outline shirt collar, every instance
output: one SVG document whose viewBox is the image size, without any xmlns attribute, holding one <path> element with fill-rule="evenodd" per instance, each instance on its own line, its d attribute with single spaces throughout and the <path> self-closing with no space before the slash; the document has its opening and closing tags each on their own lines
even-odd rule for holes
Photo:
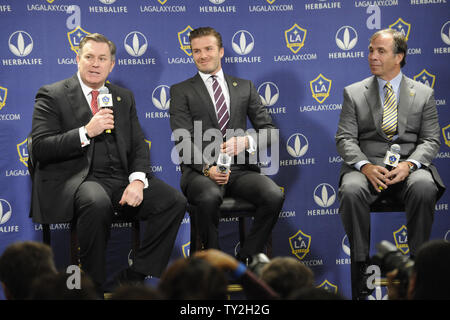
<svg viewBox="0 0 450 320">
<path fill-rule="evenodd" d="M 205 83 L 207 83 L 212 75 L 213 74 L 208 74 L 198 71 L 199 74 L 202 79 Z M 218 77 L 219 81 L 224 82 L 224 74 L 222 69 L 221 69 L 215 74 L 214 75 Z"/>
<path fill-rule="evenodd" d="M 391 84 L 393 88 L 394 92 L 398 92 L 399 87 L 403 76 L 401 70 L 398 75 L 388 82 L 392 83 Z M 382 79 L 378 77 L 377 76 L 378 83 L 380 90 L 383 90 L 385 85 L 388 81 Z"/>
<path fill-rule="evenodd" d="M 84 96 L 86 96 L 86 97 L 90 95 L 91 91 L 95 90 L 91 88 L 85 84 L 84 83 L 81 78 L 79 71 L 78 70 L 77 75 L 78 79 L 82 89 Z M 97 89 L 99 91 L 104 87 L 104 84 L 101 88 Z"/>
</svg>

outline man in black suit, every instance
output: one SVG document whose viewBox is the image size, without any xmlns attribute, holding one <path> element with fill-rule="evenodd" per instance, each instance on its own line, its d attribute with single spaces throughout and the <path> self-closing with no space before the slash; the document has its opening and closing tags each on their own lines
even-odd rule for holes
<svg viewBox="0 0 450 320">
<path fill-rule="evenodd" d="M 211 27 L 197 28 L 190 33 L 190 42 L 194 61 L 199 72 L 192 78 L 171 87 L 170 121 L 182 163 L 181 187 L 189 202 L 198 207 L 198 227 L 205 248 L 219 248 L 218 237 L 219 209 L 225 195 L 242 198 L 252 203 L 257 207 L 256 214 L 252 227 L 244 245 L 238 254 L 239 259 L 246 261 L 255 253 L 261 252 L 276 222 L 284 200 L 284 196 L 279 187 L 265 175 L 261 175 L 258 167 L 249 160 L 258 148 L 264 148 L 264 139 L 260 139 L 263 130 L 269 141 L 277 141 L 278 133 L 252 82 L 224 74 L 221 67 L 221 59 L 224 54 L 221 35 Z M 230 171 L 224 172 L 217 171 L 217 160 L 220 153 L 226 153 L 234 160 Z M 247 117 L 258 134 L 249 134 L 247 130 Z"/>
<path fill-rule="evenodd" d="M 143 281 L 146 275 L 159 276 L 167 265 L 180 224 L 185 212 L 186 200 L 181 193 L 150 174 L 149 148 L 144 139 L 144 135 L 137 117 L 134 98 L 131 91 L 105 82 L 115 63 L 115 45 L 101 34 L 90 34 L 81 41 L 77 57 L 78 71 L 73 77 L 40 88 L 36 96 L 32 127 L 33 157 L 37 163 L 33 177 L 32 206 L 31 215 L 35 223 L 58 223 L 76 220 L 82 269 L 91 277 L 100 289 L 105 280 L 105 251 L 113 214 L 118 213 L 146 220 L 146 229 L 138 252 L 131 267 L 122 271 L 117 278 L 121 281 Z M 99 91 L 107 90 L 112 95 L 114 111 L 103 107 L 99 110 L 96 96 Z"/>
</svg>

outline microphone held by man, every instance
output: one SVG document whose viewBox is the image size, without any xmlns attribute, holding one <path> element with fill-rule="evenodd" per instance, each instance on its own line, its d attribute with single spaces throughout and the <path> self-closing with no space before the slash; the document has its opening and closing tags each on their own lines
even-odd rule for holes
<svg viewBox="0 0 450 320">
<path fill-rule="evenodd" d="M 107 87 L 103 87 L 98 91 L 100 92 L 97 99 L 98 99 L 98 105 L 100 109 L 107 108 L 112 110 L 113 108 L 113 101 L 112 96 L 109 92 L 109 90 Z M 104 132 L 109 134 L 113 132 L 112 131 L 111 129 L 106 129 Z"/>
</svg>

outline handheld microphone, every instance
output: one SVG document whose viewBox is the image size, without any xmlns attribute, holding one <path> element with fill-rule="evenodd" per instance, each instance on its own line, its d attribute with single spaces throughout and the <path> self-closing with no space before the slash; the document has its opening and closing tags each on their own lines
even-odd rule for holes
<svg viewBox="0 0 450 320">
<path fill-rule="evenodd" d="M 400 158 L 400 154 L 401 148 L 398 144 L 393 144 L 387 152 L 386 152 L 384 160 L 385 167 L 390 170 L 391 170 L 397 166 L 399 162 Z"/>
<path fill-rule="evenodd" d="M 387 151 L 385 155 L 384 161 L 385 166 L 389 171 L 395 168 L 398 164 L 400 159 L 400 154 L 401 148 L 398 144 L 395 144 L 391 145 L 390 150 Z M 379 190 L 384 190 L 383 186 L 378 186 Z"/>
<path fill-rule="evenodd" d="M 228 154 L 224 153 L 220 153 L 217 162 L 217 171 L 221 173 L 228 173 L 230 169 L 232 159 Z"/>
<path fill-rule="evenodd" d="M 109 89 L 106 87 L 102 87 L 99 91 L 98 100 L 98 104 L 99 108 L 108 108 L 112 109 L 113 107 L 113 101 L 112 96 L 109 92 Z M 109 129 L 105 130 L 106 133 L 110 133 L 112 132 L 111 129 Z"/>
</svg>

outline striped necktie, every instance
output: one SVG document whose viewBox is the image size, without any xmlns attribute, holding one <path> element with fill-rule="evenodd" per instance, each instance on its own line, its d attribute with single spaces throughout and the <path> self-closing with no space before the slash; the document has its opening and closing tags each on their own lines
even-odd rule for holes
<svg viewBox="0 0 450 320">
<path fill-rule="evenodd" d="M 97 99 L 99 94 L 99 91 L 97 90 L 92 90 L 91 93 L 92 100 L 91 101 L 91 109 L 94 116 L 98 111 L 98 103 Z"/>
<path fill-rule="evenodd" d="M 395 134 L 397 130 L 397 100 L 391 84 L 388 81 L 385 86 L 385 95 L 383 113 L 382 129 L 386 133 L 387 137 L 391 140 Z"/>
<path fill-rule="evenodd" d="M 224 138 L 226 135 L 226 128 L 229 121 L 229 114 L 224 95 L 220 85 L 218 81 L 217 80 L 217 76 L 213 75 L 212 78 L 213 82 L 212 86 L 214 95 L 214 99 L 217 117 L 220 129 Z"/>
</svg>

